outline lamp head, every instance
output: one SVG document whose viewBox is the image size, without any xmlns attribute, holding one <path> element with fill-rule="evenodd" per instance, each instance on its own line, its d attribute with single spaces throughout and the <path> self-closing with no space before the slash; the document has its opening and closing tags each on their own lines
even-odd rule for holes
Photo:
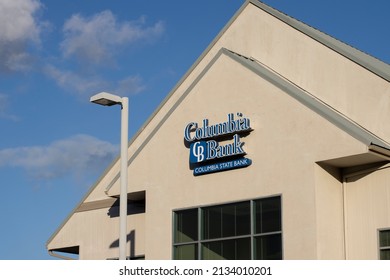
<svg viewBox="0 0 390 280">
<path fill-rule="evenodd" d="M 105 106 L 110 106 L 120 104 L 122 104 L 122 98 L 116 95 L 111 94 L 106 92 L 102 92 L 95 95 L 90 98 L 90 102 Z"/>
</svg>

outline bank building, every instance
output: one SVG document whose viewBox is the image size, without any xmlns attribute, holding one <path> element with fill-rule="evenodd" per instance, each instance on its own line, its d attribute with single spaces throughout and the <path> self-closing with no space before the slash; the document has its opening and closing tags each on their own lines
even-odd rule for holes
<svg viewBox="0 0 390 280">
<path fill-rule="evenodd" d="M 128 199 L 126 255 L 128 259 L 286 259 L 367 260 L 390 259 L 390 66 L 256 0 L 247 0 L 172 90 L 136 135 L 130 140 L 128 148 Z M 120 172 L 119 157 L 106 170 L 47 241 L 47 251 L 54 256 L 72 255 L 77 259 L 118 259 Z"/>
</svg>

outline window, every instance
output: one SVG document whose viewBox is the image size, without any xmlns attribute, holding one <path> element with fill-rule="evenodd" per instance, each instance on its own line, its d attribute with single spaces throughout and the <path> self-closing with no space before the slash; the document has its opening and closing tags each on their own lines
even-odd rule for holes
<svg viewBox="0 0 390 280">
<path fill-rule="evenodd" d="M 198 245 L 196 241 L 198 240 L 198 222 L 197 224 L 198 216 L 198 209 L 191 209 L 178 212 L 175 216 L 175 232 L 174 234 L 175 238 L 175 242 L 182 245 L 176 247 L 175 254 L 175 259 L 198 259 Z"/>
<path fill-rule="evenodd" d="M 227 204 L 183 210 L 174 212 L 174 242 L 173 247 L 174 255 L 174 259 L 204 259 L 210 260 L 233 259 L 282 259 L 281 201 L 280 196 Z"/>
<path fill-rule="evenodd" d="M 390 260 L 390 229 L 386 229 L 388 230 L 380 230 L 379 233 L 379 256 L 380 260 Z"/>
</svg>

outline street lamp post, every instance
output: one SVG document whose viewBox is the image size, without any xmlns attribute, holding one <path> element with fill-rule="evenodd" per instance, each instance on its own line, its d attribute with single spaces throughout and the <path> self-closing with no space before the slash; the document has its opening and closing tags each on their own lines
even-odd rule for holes
<svg viewBox="0 0 390 280">
<path fill-rule="evenodd" d="M 90 98 L 91 102 L 104 106 L 121 105 L 121 136 L 120 159 L 120 209 L 119 216 L 120 220 L 119 231 L 119 260 L 126 260 L 127 227 L 127 179 L 128 147 L 128 97 L 120 97 L 106 92 L 102 92 L 95 95 Z"/>
</svg>

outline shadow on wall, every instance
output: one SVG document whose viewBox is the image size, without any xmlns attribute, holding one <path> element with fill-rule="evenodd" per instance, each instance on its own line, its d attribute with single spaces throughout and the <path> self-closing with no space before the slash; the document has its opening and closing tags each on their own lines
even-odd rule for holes
<svg viewBox="0 0 390 280">
<path fill-rule="evenodd" d="M 132 260 L 139 259 L 143 259 L 146 257 L 143 255 L 135 255 L 135 230 L 131 230 L 127 235 L 126 239 L 126 243 L 127 251 L 130 245 L 130 255 L 126 258 Z M 131 215 L 145 213 L 145 200 L 140 200 L 134 201 L 128 200 L 127 209 L 127 215 Z M 117 199 L 117 200 L 109 209 L 107 213 L 107 215 L 111 218 L 115 218 L 119 217 L 119 199 Z M 115 248 L 119 248 L 119 238 L 118 238 L 111 243 L 109 247 L 110 249 Z"/>
<path fill-rule="evenodd" d="M 145 200 L 141 200 L 133 201 L 128 200 L 127 209 L 127 215 L 131 215 L 145 213 Z M 119 217 L 119 199 L 117 199 L 115 203 L 109 208 L 107 215 L 111 218 L 115 218 Z"/>
<path fill-rule="evenodd" d="M 130 259 L 134 257 L 135 255 L 135 230 L 132 230 L 128 235 L 127 233 L 126 242 L 126 246 L 129 242 L 130 248 Z M 110 249 L 115 248 L 119 248 L 119 239 L 116 239 L 115 241 L 111 243 L 109 247 Z"/>
<path fill-rule="evenodd" d="M 126 241 L 126 245 L 129 246 L 130 246 L 130 252 L 129 256 L 126 257 L 127 260 L 141 260 L 145 259 L 145 256 L 143 255 L 135 255 L 135 230 L 132 230 L 127 236 Z M 115 241 L 111 243 L 109 247 L 110 249 L 119 247 L 119 239 L 116 239 Z M 119 258 L 114 258 L 117 259 Z"/>
</svg>

